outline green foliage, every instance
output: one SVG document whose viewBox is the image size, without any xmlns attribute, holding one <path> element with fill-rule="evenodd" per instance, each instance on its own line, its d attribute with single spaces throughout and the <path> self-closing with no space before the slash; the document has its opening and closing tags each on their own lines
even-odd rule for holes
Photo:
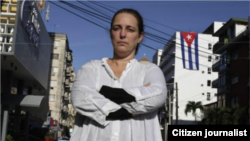
<svg viewBox="0 0 250 141">
<path fill-rule="evenodd" d="M 241 107 L 237 105 L 231 108 L 227 107 L 223 107 L 219 108 L 211 109 L 205 112 L 205 117 L 202 122 L 207 125 L 219 125 L 217 124 L 224 125 L 235 125 L 244 124 L 247 118 L 247 107 Z"/>
<path fill-rule="evenodd" d="M 6 137 L 6 141 L 12 141 L 13 138 L 9 133 Z"/>
</svg>

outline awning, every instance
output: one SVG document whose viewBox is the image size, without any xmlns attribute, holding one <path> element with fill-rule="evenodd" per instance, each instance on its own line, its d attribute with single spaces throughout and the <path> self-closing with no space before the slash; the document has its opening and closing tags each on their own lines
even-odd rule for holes
<svg viewBox="0 0 250 141">
<path fill-rule="evenodd" d="M 27 95 L 7 94 L 9 95 L 2 94 L 1 97 L 1 104 L 10 105 L 14 105 L 14 106 L 18 105 L 22 107 L 22 110 L 26 111 L 39 112 L 47 112 L 49 111 L 48 100 L 45 96 L 37 95 Z"/>
</svg>

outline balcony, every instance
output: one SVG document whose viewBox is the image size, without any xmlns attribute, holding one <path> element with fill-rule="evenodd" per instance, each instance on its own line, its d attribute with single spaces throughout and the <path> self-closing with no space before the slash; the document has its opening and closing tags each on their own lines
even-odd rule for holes
<svg viewBox="0 0 250 141">
<path fill-rule="evenodd" d="M 213 81 L 212 84 L 212 88 L 218 88 L 218 84 L 219 80 L 217 79 Z"/>
<path fill-rule="evenodd" d="M 62 109 L 63 112 L 66 113 L 68 112 L 68 108 L 65 104 Z"/>
<path fill-rule="evenodd" d="M 69 79 L 71 81 L 69 82 L 74 82 L 74 79 L 72 75 Z"/>
<path fill-rule="evenodd" d="M 217 62 L 213 64 L 212 68 L 214 72 L 219 72 L 220 68 L 220 61 L 217 61 Z"/>
<path fill-rule="evenodd" d="M 163 59 L 160 64 L 160 66 L 166 65 L 165 64 L 167 60 L 172 60 L 170 59 L 175 57 L 175 51 L 174 53 L 175 49 L 173 46 L 170 50 L 165 50 L 162 55 L 162 59 Z"/>
<path fill-rule="evenodd" d="M 64 100 L 69 100 L 69 95 L 66 91 L 63 96 L 64 98 Z"/>
<path fill-rule="evenodd" d="M 170 61 L 169 59 L 167 64 L 165 64 L 165 67 L 164 65 L 162 71 L 165 72 L 171 68 L 174 67 L 175 61 L 175 59 L 173 57 Z"/>
<path fill-rule="evenodd" d="M 70 72 L 70 67 L 67 67 L 65 71 L 66 71 L 66 74 L 70 74 L 71 70 Z"/>
<path fill-rule="evenodd" d="M 65 79 L 65 87 L 68 87 L 66 88 L 70 87 L 69 79 Z"/>
<path fill-rule="evenodd" d="M 74 67 L 72 66 L 70 66 L 70 71 L 73 72 L 74 72 Z"/>
<path fill-rule="evenodd" d="M 224 72 L 229 70 L 229 64 L 222 64 L 221 66 L 220 64 L 219 70 L 220 72 Z"/>
<path fill-rule="evenodd" d="M 66 56 L 67 61 L 71 62 L 72 61 L 72 57 L 71 52 L 67 52 L 67 58 Z"/>
<path fill-rule="evenodd" d="M 217 42 L 214 46 L 213 48 L 213 52 L 215 52 L 215 54 L 217 50 L 221 47 L 225 45 L 229 42 L 229 39 L 228 38 L 224 38 L 224 40 L 222 41 Z"/>
<path fill-rule="evenodd" d="M 218 93 L 217 94 L 219 95 L 224 94 L 228 92 L 229 92 L 229 86 L 227 85 L 222 86 L 218 87 Z"/>
<path fill-rule="evenodd" d="M 175 69 L 171 68 L 167 71 L 169 72 L 165 74 L 165 78 L 166 82 L 171 81 L 172 81 L 173 78 L 174 80 L 174 70 Z"/>
</svg>

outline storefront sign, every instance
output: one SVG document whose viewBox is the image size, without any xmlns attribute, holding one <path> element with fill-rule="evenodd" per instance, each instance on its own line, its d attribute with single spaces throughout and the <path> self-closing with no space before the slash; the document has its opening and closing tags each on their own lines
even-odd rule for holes
<svg viewBox="0 0 250 141">
<path fill-rule="evenodd" d="M 38 19 L 38 12 L 35 7 L 36 3 L 29 0 L 23 0 L 21 8 L 21 20 L 23 25 L 27 32 L 29 36 L 31 41 L 35 44 L 36 47 L 38 47 L 39 40 L 40 26 Z"/>
</svg>

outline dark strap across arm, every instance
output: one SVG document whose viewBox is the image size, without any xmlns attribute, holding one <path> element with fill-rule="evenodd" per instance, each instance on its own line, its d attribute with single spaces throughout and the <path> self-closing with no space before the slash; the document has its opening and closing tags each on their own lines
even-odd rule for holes
<svg viewBox="0 0 250 141">
<path fill-rule="evenodd" d="M 127 111 L 126 109 L 122 108 L 118 110 L 109 114 L 106 118 L 106 119 L 111 120 L 124 120 L 132 118 L 132 114 Z"/>
<path fill-rule="evenodd" d="M 135 97 L 129 94 L 124 90 L 121 88 L 114 88 L 107 86 L 102 86 L 102 87 L 99 93 L 100 93 L 105 97 L 118 104 L 127 103 L 133 102 L 135 101 Z"/>
</svg>

